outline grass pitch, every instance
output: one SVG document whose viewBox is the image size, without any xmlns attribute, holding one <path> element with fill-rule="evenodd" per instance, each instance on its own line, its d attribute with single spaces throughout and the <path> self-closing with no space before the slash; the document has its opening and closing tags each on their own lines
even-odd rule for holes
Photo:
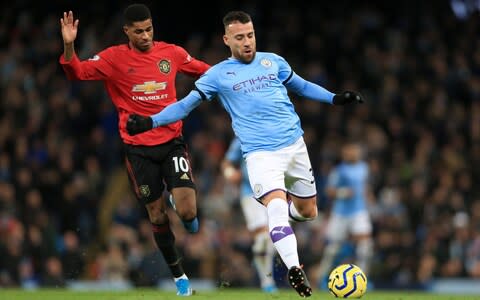
<svg viewBox="0 0 480 300">
<path fill-rule="evenodd" d="M 41 289 L 28 291 L 16 289 L 0 289 L 0 299 L 5 300 L 178 300 L 184 298 L 176 296 L 174 291 L 167 291 L 151 289 L 139 289 L 124 291 L 95 291 L 91 292 L 83 291 L 75 291 L 63 289 L 57 289 L 51 290 Z M 230 289 L 226 288 L 215 291 L 201 291 L 196 293 L 189 299 L 194 300 L 248 300 L 252 299 L 265 300 L 302 300 L 293 289 L 283 289 L 279 292 L 274 294 L 265 294 L 258 290 L 250 289 Z M 480 295 L 450 295 L 423 293 L 406 291 L 396 292 L 385 292 L 373 291 L 367 293 L 361 300 L 469 300 L 480 299 Z M 314 290 L 313 294 L 308 300 L 322 299 L 323 300 L 334 299 L 336 298 L 324 291 Z"/>
</svg>

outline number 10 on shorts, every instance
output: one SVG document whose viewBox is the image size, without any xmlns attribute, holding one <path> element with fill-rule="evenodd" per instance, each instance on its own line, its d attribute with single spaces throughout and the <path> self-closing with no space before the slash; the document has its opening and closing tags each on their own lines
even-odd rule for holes
<svg viewBox="0 0 480 300">
<path fill-rule="evenodd" d="M 181 171 L 181 172 L 188 173 L 189 171 L 189 165 L 187 159 L 186 159 L 183 157 L 173 157 L 172 159 L 174 164 L 175 170 L 177 173 Z"/>
</svg>

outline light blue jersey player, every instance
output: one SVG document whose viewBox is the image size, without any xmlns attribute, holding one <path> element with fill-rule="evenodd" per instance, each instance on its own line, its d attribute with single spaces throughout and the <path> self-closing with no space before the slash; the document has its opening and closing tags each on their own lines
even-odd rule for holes
<svg viewBox="0 0 480 300">
<path fill-rule="evenodd" d="M 245 198 L 249 197 L 253 199 L 253 194 L 248 177 L 248 172 L 245 161 L 244 161 L 241 148 L 241 144 L 238 138 L 234 138 L 231 142 L 227 151 L 225 154 L 224 163 L 225 164 L 222 168 L 224 173 L 224 178 L 228 179 L 232 177 L 231 175 L 234 170 L 229 167 L 237 169 L 235 170 L 240 172 L 239 173 L 241 181 L 240 182 L 240 197 Z M 248 229 L 252 229 L 259 226 L 255 226 Z M 262 205 L 258 206 L 265 209 Z M 253 219 L 251 223 L 255 222 Z"/>
<path fill-rule="evenodd" d="M 335 105 L 363 102 L 361 95 L 350 91 L 334 94 L 323 88 L 302 78 L 294 72 L 284 58 L 273 53 L 257 52 L 254 28 L 250 15 L 240 11 L 231 11 L 223 19 L 225 34 L 223 38 L 224 42 L 231 50 L 231 57 L 213 66 L 195 82 L 196 89 L 181 100 L 167 107 L 159 113 L 150 117 L 130 115 L 126 125 L 129 134 L 135 134 L 182 119 L 192 110 L 203 102 L 218 99 L 231 117 L 233 130 L 240 141 L 244 158 L 246 162 L 251 186 L 255 197 L 266 206 L 270 236 L 277 251 L 288 269 L 288 280 L 301 297 L 311 296 L 312 290 L 299 261 L 296 237 L 289 223 L 289 214 L 296 220 L 306 221 L 315 218 L 317 214 L 315 182 L 299 118 L 288 95 L 287 90 L 307 98 Z M 287 202 L 287 193 L 293 204 L 289 206 Z"/>
<path fill-rule="evenodd" d="M 371 236 L 372 226 L 369 214 L 367 209 L 368 177 L 369 171 L 367 163 L 362 158 L 362 150 L 360 145 L 352 142 L 344 145 L 342 149 L 342 161 L 333 169 L 329 175 L 326 188 L 327 195 L 333 202 L 326 233 L 327 245 L 323 253 L 322 260 L 317 272 L 318 280 L 321 281 L 331 270 L 333 262 L 343 242 L 351 237 L 356 246 L 356 264 L 366 273 L 368 273 L 369 267 L 369 263 L 373 253 L 373 244 Z"/>
<path fill-rule="evenodd" d="M 240 203 L 247 227 L 251 233 L 253 241 L 252 248 L 253 258 L 253 262 L 258 274 L 262 290 L 269 293 L 278 291 L 273 278 L 273 259 L 275 254 L 275 250 L 273 244 L 270 239 L 268 228 L 267 210 L 264 206 L 254 199 L 253 194 L 248 177 L 248 173 L 245 161 L 242 154 L 240 142 L 238 138 L 234 138 L 231 142 L 221 166 L 225 179 L 231 183 L 239 186 L 240 192 Z"/>
</svg>

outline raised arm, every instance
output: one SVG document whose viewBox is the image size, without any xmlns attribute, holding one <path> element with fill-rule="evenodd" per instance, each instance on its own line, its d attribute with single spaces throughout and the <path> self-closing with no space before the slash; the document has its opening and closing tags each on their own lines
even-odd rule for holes
<svg viewBox="0 0 480 300">
<path fill-rule="evenodd" d="M 66 61 L 70 61 L 74 55 L 75 52 L 74 47 L 74 41 L 77 36 L 79 20 L 78 19 L 74 20 L 73 12 L 69 11 L 68 13 L 64 12 L 63 14 L 63 18 L 60 19 L 61 29 L 62 36 L 64 44 L 64 57 Z"/>
<path fill-rule="evenodd" d="M 202 102 L 202 97 L 197 90 L 193 90 L 185 97 L 177 102 L 170 105 L 157 114 L 150 116 L 143 116 L 135 114 L 130 114 L 126 124 L 127 132 L 131 135 L 135 135 L 152 129 L 161 126 L 172 123 L 184 118 Z"/>
</svg>

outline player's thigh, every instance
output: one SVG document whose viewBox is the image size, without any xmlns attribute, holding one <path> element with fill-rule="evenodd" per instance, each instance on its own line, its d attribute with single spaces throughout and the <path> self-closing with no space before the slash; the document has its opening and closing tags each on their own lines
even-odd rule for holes
<svg viewBox="0 0 480 300">
<path fill-rule="evenodd" d="M 249 231 L 253 231 L 259 228 L 263 227 L 268 226 L 268 221 L 266 207 L 253 198 L 253 196 L 245 196 L 240 199 L 241 206 L 245 219 L 246 225 Z"/>
<path fill-rule="evenodd" d="M 279 190 L 286 191 L 285 182 L 285 171 L 287 166 L 287 162 L 282 152 L 278 151 L 261 151 L 248 154 L 245 159 L 250 183 L 252 189 L 254 193 L 254 198 L 259 199 L 273 191 Z"/>
<path fill-rule="evenodd" d="M 351 221 L 349 225 L 350 227 L 350 232 L 354 237 L 367 236 L 371 234 L 372 230 L 372 223 L 368 211 L 363 211 L 356 214 L 351 217 Z"/>
<path fill-rule="evenodd" d="M 178 188 L 189 188 L 195 190 L 195 185 L 192 172 L 191 164 L 186 146 L 182 139 L 176 139 L 171 144 L 167 154 L 163 160 L 161 172 L 167 186 L 167 191 L 172 191 L 172 189 L 180 190 L 187 190 L 185 189 L 175 189 Z M 187 195 L 195 196 L 195 193 L 187 193 Z"/>
<path fill-rule="evenodd" d="M 298 141 L 288 148 L 290 152 L 289 155 L 291 156 L 285 176 L 285 182 L 288 193 L 300 199 L 310 199 L 316 196 L 317 193 L 315 181 L 311 164 L 306 145 L 301 137 Z"/>
<path fill-rule="evenodd" d="M 349 225 L 350 221 L 348 217 L 332 213 L 330 216 L 328 221 L 325 235 L 326 235 L 327 240 L 332 241 L 338 241 L 338 242 L 346 240 L 348 236 L 349 232 L 348 233 Z"/>
<path fill-rule="evenodd" d="M 161 165 L 155 162 L 148 157 L 142 154 L 143 149 L 139 148 L 135 149 L 132 145 L 126 148 L 126 155 L 125 162 L 128 175 L 132 188 L 138 200 L 145 204 L 151 203 L 161 198 L 164 188 L 163 179 L 161 175 Z"/>
</svg>

